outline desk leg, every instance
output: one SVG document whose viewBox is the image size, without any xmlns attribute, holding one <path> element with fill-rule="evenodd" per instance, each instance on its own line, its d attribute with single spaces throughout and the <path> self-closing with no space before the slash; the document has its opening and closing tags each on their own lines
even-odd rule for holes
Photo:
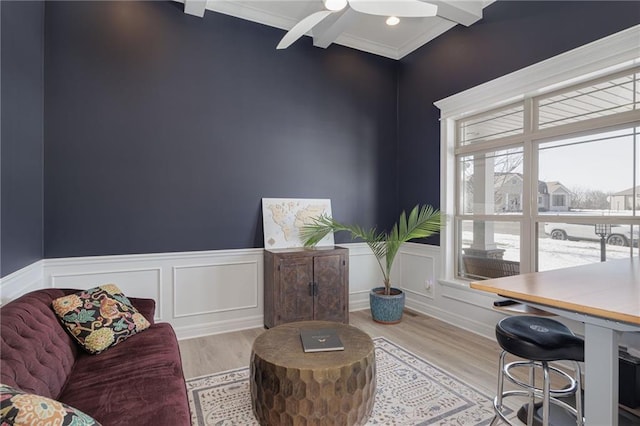
<svg viewBox="0 0 640 426">
<path fill-rule="evenodd" d="M 618 425 L 618 374 L 619 370 L 618 347 L 620 332 L 601 326 L 585 323 L 585 422 L 586 426 Z"/>
</svg>

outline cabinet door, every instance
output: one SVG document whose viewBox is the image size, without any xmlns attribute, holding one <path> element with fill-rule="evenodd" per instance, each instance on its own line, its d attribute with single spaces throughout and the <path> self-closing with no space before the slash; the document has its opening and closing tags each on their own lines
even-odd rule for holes
<svg viewBox="0 0 640 426">
<path fill-rule="evenodd" d="M 311 258 L 307 257 L 282 257 L 279 262 L 280 275 L 279 286 L 279 301 L 276 314 L 278 324 L 296 321 L 313 320 L 313 304 L 314 298 L 312 294 L 312 288 L 310 284 L 313 283 L 313 263 Z"/>
<path fill-rule="evenodd" d="M 339 255 L 329 255 L 327 256 L 319 256 L 314 258 L 314 276 L 317 287 L 317 294 L 315 308 L 315 319 L 318 320 L 345 322 L 346 303 L 345 296 L 345 269 L 343 256 Z"/>
</svg>

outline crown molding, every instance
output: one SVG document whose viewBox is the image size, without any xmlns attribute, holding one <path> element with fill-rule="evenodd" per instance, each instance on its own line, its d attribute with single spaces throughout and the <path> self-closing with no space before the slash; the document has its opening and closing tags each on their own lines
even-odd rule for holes
<svg viewBox="0 0 640 426">
<path fill-rule="evenodd" d="M 282 29 L 287 31 L 299 21 L 276 14 L 267 12 L 263 9 L 259 9 L 246 4 L 242 4 L 231 1 L 208 1 L 205 9 L 215 12 L 221 13 L 253 22 Z"/>
<path fill-rule="evenodd" d="M 455 22 L 443 20 L 443 21 L 430 27 L 422 34 L 400 47 L 397 51 L 397 59 L 401 59 L 424 45 L 457 25 Z"/>
</svg>

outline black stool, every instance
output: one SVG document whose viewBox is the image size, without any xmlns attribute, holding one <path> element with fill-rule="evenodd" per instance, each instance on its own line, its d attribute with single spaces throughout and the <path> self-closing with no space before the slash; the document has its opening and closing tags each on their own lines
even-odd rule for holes
<svg viewBox="0 0 640 426">
<path fill-rule="evenodd" d="M 496 326 L 496 334 L 497 340 L 503 350 L 499 358 L 498 389 L 493 405 L 496 415 L 490 425 L 495 425 L 499 418 L 511 425 L 503 412 L 503 399 L 512 396 L 527 396 L 530 400 L 527 412 L 527 425 L 533 425 L 533 414 L 540 404 L 536 405 L 535 398 L 542 398 L 542 421 L 544 426 L 549 425 L 549 408 L 551 403 L 558 405 L 576 417 L 576 425 L 581 426 L 584 422 L 582 410 L 580 362 L 584 361 L 584 340 L 574 335 L 564 324 L 550 318 L 531 316 L 513 316 L 502 319 Z M 561 360 L 572 361 L 575 369 L 574 378 L 547 363 Z M 530 382 L 526 383 L 514 377 L 511 370 L 518 368 L 528 368 Z M 552 389 L 550 383 L 552 374 L 556 374 L 568 382 L 564 388 Z M 504 391 L 504 379 L 505 375 L 514 384 L 524 389 Z M 543 383 L 541 388 L 535 386 L 535 374 L 536 368 L 542 369 Z M 575 408 L 558 398 L 575 395 L 576 406 Z M 506 353 L 525 359 L 505 364 Z"/>
</svg>

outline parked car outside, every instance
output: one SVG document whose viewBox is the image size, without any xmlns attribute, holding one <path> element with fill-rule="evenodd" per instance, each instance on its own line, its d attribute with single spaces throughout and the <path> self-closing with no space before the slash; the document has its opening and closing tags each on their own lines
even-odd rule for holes
<svg viewBox="0 0 640 426">
<path fill-rule="evenodd" d="M 545 223 L 544 229 L 546 234 L 553 239 L 560 240 L 579 240 L 600 241 L 600 236 L 595 233 L 595 226 L 587 224 L 557 223 Z M 611 231 L 606 240 L 607 244 L 618 246 L 629 246 L 632 240 L 635 247 L 638 245 L 639 233 L 640 226 L 635 226 L 632 234 L 631 226 L 625 224 L 611 225 Z"/>
</svg>

